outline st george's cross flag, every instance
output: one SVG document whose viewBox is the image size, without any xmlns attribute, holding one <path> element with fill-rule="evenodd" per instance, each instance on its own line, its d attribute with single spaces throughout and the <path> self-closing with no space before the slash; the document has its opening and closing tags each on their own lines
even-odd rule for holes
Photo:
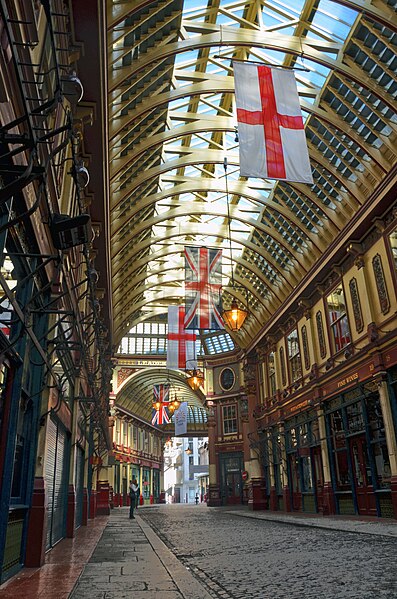
<svg viewBox="0 0 397 599">
<path fill-rule="evenodd" d="M 225 328 L 221 315 L 221 299 L 220 295 L 222 280 L 222 250 L 214 248 L 185 246 L 185 318 L 184 325 L 186 329 L 218 330 Z"/>
<path fill-rule="evenodd" d="M 192 369 L 197 368 L 196 351 L 196 334 L 192 331 L 186 330 L 184 326 L 185 310 L 185 306 L 168 306 L 168 322 L 167 345 L 167 360 L 166 365 L 168 369 L 183 369 L 187 368 Z"/>
<path fill-rule="evenodd" d="M 166 424 L 170 422 L 170 418 L 168 410 L 170 385 L 163 384 L 153 385 L 153 403 L 159 403 L 159 409 L 153 408 L 152 411 L 152 425 L 162 425 Z"/>
<path fill-rule="evenodd" d="M 274 179 L 312 184 L 313 182 L 303 122 L 294 72 L 283 69 L 243 62 L 233 62 L 240 156 L 240 176 L 270 179 Z"/>
</svg>

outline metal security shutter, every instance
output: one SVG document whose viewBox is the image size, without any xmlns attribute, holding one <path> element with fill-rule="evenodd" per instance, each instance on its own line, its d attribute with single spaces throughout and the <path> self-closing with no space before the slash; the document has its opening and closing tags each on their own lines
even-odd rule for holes
<svg viewBox="0 0 397 599">
<path fill-rule="evenodd" d="M 82 525 L 83 511 L 83 499 L 84 477 L 84 454 L 83 450 L 79 447 L 77 447 L 76 460 L 75 486 L 76 498 L 76 513 L 75 524 L 76 528 Z"/>
<path fill-rule="evenodd" d="M 48 517 L 47 540 L 47 549 L 51 547 L 57 542 L 64 537 L 66 520 L 67 500 L 68 468 L 68 445 L 66 432 L 62 426 L 50 419 L 48 426 L 48 439 L 46 465 L 46 481 L 48 492 Z"/>
<path fill-rule="evenodd" d="M 47 495 L 47 526 L 46 549 L 51 548 L 51 536 L 52 524 L 53 506 L 54 484 L 56 453 L 57 427 L 53 420 L 49 419 L 47 426 L 47 449 L 45 461 L 45 479 Z"/>
</svg>

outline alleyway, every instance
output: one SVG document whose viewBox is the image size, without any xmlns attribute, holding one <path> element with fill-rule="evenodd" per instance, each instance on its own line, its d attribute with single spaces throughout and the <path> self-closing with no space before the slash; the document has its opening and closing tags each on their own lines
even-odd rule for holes
<svg viewBox="0 0 397 599">
<path fill-rule="evenodd" d="M 397 599 L 396 563 L 397 559 L 397 527 L 395 522 L 329 518 L 321 518 L 248 511 L 246 507 L 209 509 L 203 505 L 165 505 L 139 508 L 135 520 L 129 520 L 127 508 L 113 510 L 102 535 L 90 559 L 82 554 L 83 548 L 75 542 L 75 554 L 88 561 L 70 596 L 63 583 L 70 585 L 72 556 L 70 549 L 65 554 L 65 576 L 62 575 L 61 564 L 45 579 L 45 585 L 40 585 L 36 576 L 34 585 L 29 584 L 29 570 L 25 569 L 22 575 L 0 589 L 0 596 L 5 599 L 10 597 L 67 599 L 157 599 Z M 54 549 L 62 556 L 62 542 Z"/>
</svg>

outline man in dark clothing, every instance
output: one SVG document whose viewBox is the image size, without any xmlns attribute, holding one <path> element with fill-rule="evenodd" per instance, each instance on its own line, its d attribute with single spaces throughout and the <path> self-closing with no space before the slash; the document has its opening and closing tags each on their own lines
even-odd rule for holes
<svg viewBox="0 0 397 599">
<path fill-rule="evenodd" d="M 138 495 L 138 488 L 136 479 L 132 479 L 130 482 L 129 490 L 130 504 L 129 518 L 134 520 L 134 509 L 136 505 L 136 499 Z"/>
</svg>

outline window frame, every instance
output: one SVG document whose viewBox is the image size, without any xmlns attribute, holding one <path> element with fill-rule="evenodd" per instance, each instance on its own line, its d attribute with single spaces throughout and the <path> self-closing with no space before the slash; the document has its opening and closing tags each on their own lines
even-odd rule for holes
<svg viewBox="0 0 397 599">
<path fill-rule="evenodd" d="M 347 303 L 347 299 L 342 279 L 326 293 L 324 297 L 326 318 L 327 322 L 327 327 L 329 338 L 331 355 L 336 355 L 347 349 L 352 343 L 351 328 L 348 311 Z M 335 321 L 331 322 L 331 313 L 330 304 L 328 300 L 335 293 L 338 288 L 341 288 L 343 296 L 344 307 L 345 311 L 342 315 L 337 317 Z M 336 337 L 334 333 L 335 327 L 344 321 L 346 322 L 348 335 L 349 340 L 338 349 L 336 343 Z"/>
<path fill-rule="evenodd" d="M 288 373 L 290 384 L 296 383 L 298 381 L 302 379 L 303 373 L 300 344 L 298 327 L 296 327 L 291 329 L 286 335 L 287 361 L 288 359 Z M 297 354 L 296 352 L 293 356 L 290 352 L 290 338 L 295 331 L 296 335 L 296 345 L 298 349 Z M 293 375 L 294 370 L 293 361 L 295 361 L 298 356 L 298 372 L 299 374 L 295 379 Z"/>
<path fill-rule="evenodd" d="M 237 406 L 234 402 L 233 404 L 222 405 L 222 428 L 224 436 L 233 435 L 238 433 L 238 417 Z M 230 430 L 226 431 L 225 423 L 233 422 L 235 423 L 234 430 Z M 224 417 L 228 410 L 233 411 L 234 415 Z"/>
</svg>

